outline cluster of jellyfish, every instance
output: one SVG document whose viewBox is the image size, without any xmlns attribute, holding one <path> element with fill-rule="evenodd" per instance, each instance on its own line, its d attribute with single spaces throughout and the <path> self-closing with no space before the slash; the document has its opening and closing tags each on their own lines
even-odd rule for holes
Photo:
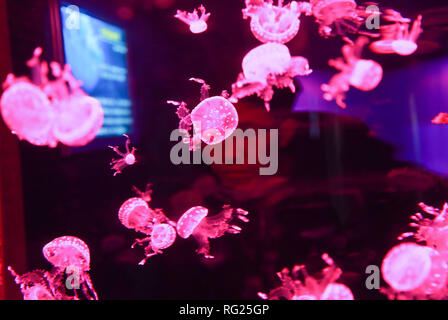
<svg viewBox="0 0 448 320">
<path fill-rule="evenodd" d="M 195 206 L 189 209 L 181 216 L 177 222 L 170 220 L 164 213 L 162 209 L 153 209 L 148 205 L 151 200 L 152 188 L 151 184 L 147 184 L 145 191 L 141 191 L 134 186 L 134 190 L 139 197 L 133 197 L 125 201 L 121 206 L 119 210 L 118 217 L 120 221 L 126 228 L 134 230 L 145 235 L 144 238 L 135 240 L 131 247 L 140 246 L 144 246 L 145 257 L 138 263 L 143 266 L 149 258 L 158 254 L 162 254 L 164 250 L 172 246 L 176 239 L 177 235 L 185 240 L 191 236 L 198 242 L 197 254 L 213 260 L 214 256 L 210 254 L 210 239 L 215 239 L 223 236 L 227 233 L 233 234 L 237 234 L 241 232 L 241 227 L 230 223 L 235 218 L 247 223 L 250 220 L 247 218 L 248 212 L 240 208 L 235 209 L 226 204 L 217 215 L 208 216 L 208 209 L 202 206 Z"/>
<path fill-rule="evenodd" d="M 70 146 L 84 146 L 94 139 L 102 126 L 104 116 L 101 104 L 98 100 L 87 95 L 81 88 L 82 83 L 73 76 L 69 65 L 62 66 L 56 62 L 41 62 L 42 49 L 38 47 L 34 51 L 33 57 L 27 61 L 27 66 L 31 68 L 32 79 L 25 76 L 19 77 L 9 74 L 3 84 L 3 92 L 0 102 L 0 109 L 3 120 L 10 130 L 21 140 L 25 140 L 34 145 L 41 146 L 56 147 L 58 142 Z M 52 80 L 48 79 L 50 73 Z"/>
<path fill-rule="evenodd" d="M 63 236 L 53 240 L 44 246 L 42 252 L 47 261 L 51 263 L 53 267 L 50 271 L 40 270 L 36 270 L 20 275 L 16 273 L 12 267 L 7 267 L 17 283 L 20 287 L 24 300 L 98 300 L 98 296 L 94 288 L 88 271 L 90 270 L 90 253 L 89 248 L 85 242 L 78 238 L 73 236 Z"/>
<path fill-rule="evenodd" d="M 397 238 L 401 241 L 406 239 L 413 241 L 404 242 L 393 247 L 386 255 L 383 260 L 381 269 L 382 275 L 388 286 L 381 288 L 381 292 L 387 295 L 388 299 L 405 300 L 439 300 L 448 298 L 448 203 L 445 203 L 441 210 L 421 203 L 419 205 L 425 213 L 417 213 L 411 216 L 412 223 L 409 225 L 417 229 L 415 232 L 408 232 L 404 233 Z"/>
</svg>

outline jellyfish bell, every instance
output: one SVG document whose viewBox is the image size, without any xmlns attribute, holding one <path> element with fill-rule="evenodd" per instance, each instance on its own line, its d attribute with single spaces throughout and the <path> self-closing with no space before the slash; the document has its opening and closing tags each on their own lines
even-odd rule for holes
<svg viewBox="0 0 448 320">
<path fill-rule="evenodd" d="M 337 19 L 350 15 L 357 6 L 356 2 L 353 0 L 311 0 L 310 2 L 312 5 L 313 10 L 313 14 L 317 19 L 325 22 L 325 24 L 330 24 Z"/>
<path fill-rule="evenodd" d="M 207 30 L 207 26 L 208 27 L 206 22 L 202 20 L 199 20 L 191 22 L 189 28 L 192 33 L 197 34 L 201 33 Z"/>
<path fill-rule="evenodd" d="M 151 235 L 151 247 L 155 250 L 161 249 L 165 249 L 171 246 L 174 242 L 176 238 L 176 231 L 174 227 L 169 224 L 163 223 L 159 224 L 154 225 Z"/>
<path fill-rule="evenodd" d="M 391 46 L 394 52 L 400 55 L 406 56 L 415 53 L 418 47 L 418 45 L 414 42 L 410 40 L 400 39 L 392 42 Z"/>
<path fill-rule="evenodd" d="M 320 300 L 354 300 L 354 297 L 351 290 L 346 285 L 339 283 L 330 283 L 325 289 L 320 298 Z"/>
<path fill-rule="evenodd" d="M 149 235 L 152 232 L 150 227 L 153 214 L 146 201 L 141 198 L 134 197 L 127 200 L 120 207 L 118 216 L 120 221 L 123 225 L 129 229 L 134 229 L 141 232 Z"/>
<path fill-rule="evenodd" d="M 421 293 L 424 294 L 431 294 L 438 290 L 446 284 L 448 266 L 445 261 L 440 258 L 440 254 L 434 249 L 412 243 L 404 243 L 394 247 L 388 252 L 383 260 L 382 267 L 382 272 L 384 280 L 396 291 Z"/>
<path fill-rule="evenodd" d="M 200 206 L 195 206 L 186 211 L 177 222 L 177 231 L 180 237 L 186 239 L 193 233 L 196 228 L 201 222 L 208 214 L 208 209 L 204 207 Z"/>
<path fill-rule="evenodd" d="M 42 251 L 45 258 L 56 267 L 66 268 L 70 266 L 74 266 L 80 268 L 81 271 L 88 271 L 90 268 L 90 252 L 88 246 L 79 238 L 71 236 L 63 236 L 53 240 L 44 246 Z"/>
<path fill-rule="evenodd" d="M 27 81 L 19 80 L 8 87 L 3 93 L 0 101 L 1 115 L 9 129 L 21 139 L 25 140 L 35 145 L 42 146 L 47 145 L 54 148 L 57 144 L 57 140 L 52 136 L 52 129 L 56 116 L 55 111 L 49 100 L 39 87 Z"/>
<path fill-rule="evenodd" d="M 84 146 L 93 140 L 103 125 L 104 113 L 100 102 L 95 98 L 85 95 L 79 95 L 59 102 L 55 124 L 53 131 L 54 136 L 65 145 L 72 146 Z"/>
<path fill-rule="evenodd" d="M 383 74 L 383 70 L 380 64 L 372 60 L 360 59 L 362 60 L 357 61 L 352 72 L 349 80 L 351 85 L 360 90 L 364 91 L 368 91 L 372 90 L 378 86 L 382 79 Z"/>
</svg>

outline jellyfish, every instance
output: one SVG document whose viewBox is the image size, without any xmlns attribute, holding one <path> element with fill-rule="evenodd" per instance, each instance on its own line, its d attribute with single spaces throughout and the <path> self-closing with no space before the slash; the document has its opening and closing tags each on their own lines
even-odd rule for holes
<svg viewBox="0 0 448 320">
<path fill-rule="evenodd" d="M 190 144 L 190 150 L 197 150 L 200 146 L 201 140 L 205 143 L 211 145 L 218 144 L 230 136 L 234 131 L 238 124 L 238 114 L 234 106 L 228 99 L 228 93 L 224 90 L 220 96 L 215 96 L 209 97 L 210 86 L 204 80 L 196 78 L 190 78 L 190 80 L 201 84 L 201 101 L 190 113 L 185 102 L 180 102 L 169 100 L 166 103 L 177 106 L 177 114 L 180 120 L 179 124 L 179 128 L 184 134 L 184 142 Z M 193 128 L 193 136 L 192 138 L 190 132 Z"/>
<path fill-rule="evenodd" d="M 312 15 L 311 6 L 308 2 L 299 2 L 293 1 L 283 6 L 283 0 L 278 0 L 276 6 L 272 2 L 274 1 L 254 0 L 246 0 L 246 8 L 242 10 L 244 19 L 251 18 L 251 24 L 250 22 L 251 31 L 258 40 L 264 43 L 276 42 L 281 43 L 286 43 L 293 39 L 298 33 L 300 26 L 300 16 L 302 12 L 308 15 Z"/>
<path fill-rule="evenodd" d="M 129 136 L 125 134 L 122 135 L 127 138 L 125 147 L 126 149 L 126 153 L 123 153 L 119 151 L 119 147 L 117 146 L 109 146 L 109 148 L 114 149 L 112 150 L 122 158 L 118 159 L 113 159 L 110 164 L 112 170 L 115 170 L 114 175 L 115 176 L 121 173 L 123 169 L 127 167 L 128 166 L 135 164 L 136 162 L 135 152 L 137 149 L 133 147 L 134 148 L 130 149 L 131 142 Z"/>
<path fill-rule="evenodd" d="M 329 265 L 322 271 L 323 275 L 322 279 L 317 279 L 309 275 L 304 265 L 297 265 L 293 267 L 292 272 L 286 268 L 277 274 L 283 285 L 272 290 L 268 294 L 261 292 L 257 293 L 259 297 L 265 300 L 278 300 L 282 299 L 291 300 L 354 300 L 352 292 L 346 285 L 335 282 L 342 275 L 342 270 L 336 266 L 332 258 L 325 252 L 321 258 Z"/>
<path fill-rule="evenodd" d="M 180 237 L 186 239 L 192 235 L 197 241 L 199 246 L 196 251 L 199 255 L 203 255 L 205 258 L 212 259 L 215 257 L 210 254 L 210 246 L 209 239 L 215 239 L 221 237 L 226 233 L 237 234 L 241 232 L 241 227 L 234 225 L 230 225 L 230 221 L 234 218 L 237 218 L 244 222 L 249 222 L 249 219 L 247 218 L 248 212 L 240 208 L 236 209 L 231 208 L 229 205 L 225 205 L 220 213 L 210 217 L 207 217 L 208 213 L 208 209 L 201 206 L 195 206 L 186 211 L 180 218 L 177 223 L 177 232 Z"/>
<path fill-rule="evenodd" d="M 174 243 L 176 236 L 176 223 L 168 218 L 161 209 L 154 209 L 150 208 L 147 202 L 142 198 L 133 197 L 127 200 L 120 207 L 118 216 L 120 221 L 125 227 L 147 235 L 148 237 L 141 239 L 136 239 L 131 247 L 133 248 L 137 245 L 143 245 L 147 242 L 149 243 L 145 248 L 145 258 L 138 263 L 141 265 L 145 264 L 147 260 L 154 255 L 163 253 L 162 249 L 165 249 L 169 247 Z M 149 183 L 147 186 L 147 193 L 150 188 Z"/>
<path fill-rule="evenodd" d="M 13 74 L 9 74 L 3 84 L 4 92 L 0 101 L 0 107 L 2 116 L 9 129 L 21 139 L 25 140 L 35 145 L 54 147 L 60 142 L 70 146 L 81 146 L 91 142 L 102 126 L 104 117 L 102 107 L 98 100 L 88 96 L 81 88 L 81 82 L 75 79 L 71 72 L 70 66 L 66 64 L 63 68 L 56 62 L 51 62 L 49 66 L 47 62 L 39 62 L 43 50 L 39 47 L 34 50 L 33 56 L 26 64 L 33 72 L 33 81 L 25 77 L 16 78 Z M 54 80 L 49 80 L 48 76 L 50 69 Z"/>
<path fill-rule="evenodd" d="M 349 89 L 350 85 L 362 91 L 370 91 L 377 87 L 381 80 L 383 75 L 383 70 L 380 64 L 372 60 L 361 59 L 362 49 L 368 43 L 368 39 L 365 37 L 359 37 L 355 43 L 348 43 L 342 47 L 342 51 L 343 57 L 329 60 L 329 65 L 341 71 L 339 73 L 333 76 L 328 84 L 322 84 L 321 88 L 324 92 L 323 98 L 328 101 L 335 99 L 337 104 L 342 108 L 346 108 L 346 103 L 344 102 L 345 94 Z"/>
<path fill-rule="evenodd" d="M 387 294 L 389 299 L 405 300 L 420 299 L 432 299 L 437 300 L 446 298 L 447 294 L 447 284 L 448 266 L 444 257 L 437 251 L 431 247 L 419 245 L 414 243 L 403 243 L 394 247 L 388 252 L 383 260 L 382 267 L 382 274 L 384 279 L 390 287 L 381 289 L 381 292 Z"/>
<path fill-rule="evenodd" d="M 448 124 L 448 113 L 446 113 L 440 112 L 433 120 L 432 118 L 432 123 L 435 124 Z"/>
<path fill-rule="evenodd" d="M 207 29 L 207 21 L 210 16 L 210 13 L 206 13 L 206 8 L 202 5 L 198 8 L 202 16 L 198 16 L 198 12 L 196 9 L 191 13 L 184 11 L 178 10 L 174 17 L 189 25 L 190 31 L 195 34 L 204 33 Z"/>
<path fill-rule="evenodd" d="M 353 34 L 358 33 L 358 30 L 365 20 L 366 16 L 366 12 L 358 8 L 356 2 L 353 0 L 310 0 L 312 7 L 312 11 L 317 23 L 319 24 L 319 35 L 326 37 L 338 35 L 345 36 L 348 32 Z"/>
<path fill-rule="evenodd" d="M 405 56 L 413 54 L 417 50 L 418 46 L 416 42 L 418 38 L 423 31 L 421 27 L 422 21 L 422 17 L 420 14 L 413 23 L 410 30 L 409 27 L 411 20 L 407 18 L 403 18 L 399 12 L 390 9 L 385 11 L 384 19 L 394 23 L 392 24 L 380 26 L 381 39 L 375 41 L 370 44 L 370 49 L 374 52 L 382 54 L 389 54 L 394 53 Z"/>
<path fill-rule="evenodd" d="M 232 94 L 230 101 L 235 102 L 245 97 L 255 94 L 264 100 L 266 110 L 270 112 L 270 102 L 274 94 L 274 87 L 281 88 L 289 88 L 293 93 L 295 92 L 294 77 L 308 75 L 313 72 L 309 67 L 308 60 L 302 56 L 291 57 L 289 50 L 285 45 L 278 43 L 266 43 L 251 50 L 244 58 L 242 64 L 243 72 L 239 74 L 236 82 L 232 86 Z"/>
<path fill-rule="evenodd" d="M 65 286 L 60 283 L 63 282 L 64 275 L 70 272 L 73 272 L 79 285 L 79 287 L 84 295 L 89 300 L 98 300 L 98 296 L 94 288 L 88 271 L 90 270 L 90 252 L 87 244 L 77 237 L 71 236 L 63 236 L 53 240 L 44 246 L 42 251 L 44 256 L 54 267 L 50 272 L 47 272 L 47 278 L 49 278 L 50 287 L 54 295 L 63 290 L 64 292 L 67 287 L 67 282 L 65 282 Z M 77 291 L 74 290 L 74 299 L 79 299 Z M 79 289 L 72 286 L 73 289 Z"/>
<path fill-rule="evenodd" d="M 17 274 L 12 267 L 8 266 L 8 269 L 12 275 L 15 279 L 16 284 L 20 285 L 20 289 L 22 293 L 24 300 L 56 300 L 51 291 L 50 286 L 46 277 L 46 272 L 42 270 L 37 270 L 20 275 Z"/>
<path fill-rule="evenodd" d="M 145 188 L 145 191 L 142 191 L 137 188 L 138 187 L 133 186 L 133 191 L 142 199 L 146 202 L 148 203 L 151 202 L 152 198 L 151 196 L 153 191 L 152 188 L 152 184 L 150 183 L 148 183 Z"/>
</svg>

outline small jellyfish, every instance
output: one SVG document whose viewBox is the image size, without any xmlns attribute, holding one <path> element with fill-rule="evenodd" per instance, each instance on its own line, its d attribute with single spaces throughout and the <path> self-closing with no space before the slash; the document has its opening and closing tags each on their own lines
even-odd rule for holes
<svg viewBox="0 0 448 320">
<path fill-rule="evenodd" d="M 243 72 L 239 74 L 236 82 L 232 86 L 232 95 L 229 101 L 236 102 L 240 99 L 255 94 L 264 100 L 266 110 L 270 112 L 270 105 L 274 92 L 274 87 L 281 88 L 289 88 L 293 93 L 295 92 L 294 77 L 308 75 L 313 72 L 309 67 L 308 60 L 302 56 L 291 57 L 289 50 L 285 45 L 278 43 L 266 43 L 251 50 L 244 58 L 242 64 Z"/>
<path fill-rule="evenodd" d="M 432 123 L 435 124 L 448 124 L 448 113 L 446 113 L 440 112 L 433 120 L 432 118 Z"/>
<path fill-rule="evenodd" d="M 421 27 L 422 21 L 422 17 L 420 14 L 413 23 L 410 30 L 409 27 L 411 20 L 407 18 L 403 18 L 399 12 L 392 10 L 386 10 L 383 16 L 385 20 L 386 20 L 394 23 L 380 26 L 381 39 L 375 41 L 370 44 L 370 49 L 374 52 L 382 54 L 389 54 L 394 53 L 405 56 L 413 54 L 417 50 L 418 46 L 416 42 L 418 38 L 423 31 Z"/>
<path fill-rule="evenodd" d="M 61 287 L 61 283 L 64 275 L 69 271 L 73 272 L 77 278 L 80 288 L 87 299 L 92 300 L 99 300 L 88 272 L 90 269 L 90 252 L 89 248 L 85 242 L 78 238 L 73 236 L 63 236 L 53 240 L 44 246 L 42 251 L 45 258 L 54 266 L 53 270 L 47 273 L 51 280 L 49 282 L 52 286 L 53 292 L 66 289 Z M 74 290 L 75 295 L 75 299 L 78 299 L 76 290 Z"/>
<path fill-rule="evenodd" d="M 304 265 L 295 265 L 291 272 L 286 268 L 277 274 L 283 285 L 272 290 L 268 294 L 261 292 L 258 293 L 259 297 L 265 300 L 278 300 L 282 299 L 291 300 L 354 300 L 353 294 L 349 288 L 343 284 L 334 282 L 341 276 L 342 270 L 336 266 L 333 260 L 325 252 L 321 257 L 329 266 L 322 270 L 323 276 L 320 280 L 309 275 Z"/>
<path fill-rule="evenodd" d="M 447 292 L 446 288 L 447 284 L 448 266 L 444 258 L 441 254 L 432 248 L 412 243 L 404 243 L 393 247 L 386 255 L 381 266 L 383 278 L 391 288 L 382 288 L 381 291 L 387 295 L 389 299 L 405 300 L 420 299 L 441 299 L 446 298 Z"/>
<path fill-rule="evenodd" d="M 178 106 L 177 110 L 177 114 L 180 120 L 179 126 L 179 130 L 185 133 L 185 137 L 183 141 L 190 144 L 190 150 L 197 150 L 200 146 L 201 140 L 205 143 L 211 145 L 218 144 L 230 136 L 234 131 L 238 125 L 238 114 L 232 103 L 227 99 L 228 95 L 226 91 L 222 92 L 221 96 L 215 96 L 209 97 L 209 91 L 210 87 L 204 80 L 196 78 L 190 78 L 190 80 L 201 84 L 201 101 L 190 113 L 185 102 L 178 102 L 170 100 L 167 103 Z M 190 132 L 193 128 L 193 136 L 192 138 Z"/>
<path fill-rule="evenodd" d="M 210 217 L 207 217 L 208 213 L 208 209 L 201 206 L 195 206 L 186 211 L 180 218 L 177 223 L 177 232 L 180 237 L 186 239 L 192 235 L 197 241 L 199 246 L 196 252 L 206 258 L 214 259 L 214 256 L 210 255 L 210 246 L 209 239 L 215 239 L 220 237 L 227 233 L 237 234 L 241 232 L 241 228 L 235 225 L 229 225 L 230 221 L 234 218 L 237 218 L 244 222 L 248 222 L 250 220 L 246 217 L 249 213 L 242 209 L 232 209 L 229 205 L 225 205 L 220 213 Z"/>
<path fill-rule="evenodd" d="M 129 136 L 125 134 L 122 135 L 127 138 L 125 147 L 126 149 L 126 153 L 124 153 L 120 152 L 118 146 L 109 146 L 109 148 L 113 149 L 115 153 L 122 157 L 121 158 L 112 160 L 110 164 L 112 166 L 111 169 L 115 171 L 114 176 L 121 173 L 124 168 L 131 165 L 135 164 L 136 162 L 135 152 L 137 149 L 133 147 L 131 151 L 130 147 L 131 143 Z"/>
<path fill-rule="evenodd" d="M 198 8 L 201 14 L 199 17 L 197 9 L 190 13 L 185 11 L 178 10 L 174 17 L 189 25 L 190 31 L 195 34 L 204 33 L 207 29 L 207 21 L 210 16 L 210 13 L 206 13 L 206 8 L 202 5 Z"/>
<path fill-rule="evenodd" d="M 152 184 L 150 183 L 148 183 L 145 188 L 145 191 L 142 191 L 137 188 L 138 187 L 133 186 L 133 190 L 140 198 L 149 203 L 150 201 L 151 203 L 152 198 L 151 196 L 153 191 L 152 188 Z"/>
<path fill-rule="evenodd" d="M 15 272 L 12 267 L 9 266 L 8 269 L 12 275 L 15 279 L 16 284 L 20 285 L 20 289 L 22 293 L 24 300 L 56 300 L 52 293 L 46 277 L 46 272 L 41 270 L 37 270 L 20 275 Z"/>
<path fill-rule="evenodd" d="M 362 91 L 370 91 L 377 87 L 381 81 L 383 74 L 383 70 L 380 64 L 372 60 L 361 59 L 362 49 L 368 42 L 367 37 L 359 37 L 355 43 L 348 43 L 342 47 L 342 51 L 343 57 L 329 60 L 329 65 L 341 71 L 332 77 L 328 84 L 322 84 L 321 88 L 324 92 L 323 98 L 328 101 L 335 99 L 337 104 L 342 108 L 346 108 L 346 103 L 344 102 L 345 94 L 349 89 L 350 85 Z"/>
<path fill-rule="evenodd" d="M 298 33 L 300 26 L 300 17 L 301 13 L 305 13 L 307 15 L 311 15 L 312 13 L 310 4 L 306 2 L 299 2 L 293 1 L 283 6 L 283 0 L 278 0 L 276 6 L 272 2 L 274 1 L 254 0 L 246 0 L 246 8 L 242 10 L 244 19 L 251 18 L 251 31 L 258 40 L 264 43 L 276 42 L 281 43 L 286 43 L 293 39 Z"/>
</svg>

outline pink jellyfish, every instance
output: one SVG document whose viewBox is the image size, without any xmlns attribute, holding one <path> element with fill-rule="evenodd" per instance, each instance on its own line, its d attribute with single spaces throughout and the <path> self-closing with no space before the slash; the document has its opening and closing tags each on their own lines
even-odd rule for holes
<svg viewBox="0 0 448 320">
<path fill-rule="evenodd" d="M 432 121 L 432 123 L 437 124 L 448 124 L 448 113 L 439 113 Z"/>
<path fill-rule="evenodd" d="M 114 149 L 112 150 L 122 158 L 118 159 L 113 159 L 110 164 L 112 166 L 111 169 L 115 171 L 114 176 L 121 173 L 124 168 L 131 165 L 135 164 L 136 162 L 135 152 L 137 149 L 133 147 L 134 148 L 130 149 L 131 142 L 129 136 L 125 134 L 122 135 L 127 138 L 125 147 L 126 149 L 126 153 L 123 153 L 119 151 L 119 147 L 117 146 L 109 146 L 109 148 Z"/>
<path fill-rule="evenodd" d="M 118 216 L 121 223 L 128 229 L 133 229 L 138 232 L 148 235 L 148 237 L 141 239 L 137 239 L 131 247 L 133 248 L 137 245 L 142 245 L 147 242 L 150 242 L 145 248 L 145 258 L 138 263 L 141 265 L 145 264 L 147 259 L 157 254 L 163 253 L 162 249 L 165 249 L 169 247 L 174 243 L 176 236 L 175 223 L 167 218 L 161 209 L 153 209 L 149 207 L 146 201 L 142 198 L 133 197 L 125 201 L 120 208 Z M 146 191 L 146 194 L 150 193 L 150 186 L 148 183 Z"/>
<path fill-rule="evenodd" d="M 263 300 L 278 300 L 282 299 L 291 300 L 354 300 L 353 294 L 349 288 L 343 284 L 334 282 L 342 275 L 342 270 L 335 265 L 333 260 L 325 252 L 321 258 L 329 265 L 323 271 L 323 277 L 319 280 L 308 275 L 307 271 L 304 265 L 296 265 L 292 270 L 292 276 L 289 270 L 285 268 L 277 274 L 283 285 L 272 290 L 268 294 L 260 292 L 258 294 Z M 299 280 L 301 275 L 304 280 Z"/>
<path fill-rule="evenodd" d="M 283 0 L 278 0 L 276 6 L 272 2 L 274 1 L 254 0 L 246 0 L 246 8 L 242 10 L 244 19 L 251 18 L 251 31 L 258 40 L 264 43 L 273 42 L 286 43 L 293 39 L 298 33 L 300 26 L 300 21 L 299 19 L 302 12 L 308 15 L 312 15 L 311 6 L 308 2 L 299 2 L 293 1 L 285 6 L 283 4 Z"/>
<path fill-rule="evenodd" d="M 228 95 L 226 91 L 222 92 L 221 96 L 217 96 L 209 97 L 209 92 L 210 86 L 206 84 L 204 80 L 196 78 L 190 78 L 189 80 L 194 81 L 201 84 L 201 101 L 190 113 L 185 102 L 178 102 L 170 100 L 166 102 L 178 106 L 177 110 L 177 114 L 180 120 L 179 128 L 185 135 L 184 142 L 190 144 L 190 150 L 197 150 L 200 146 L 201 140 L 205 143 L 211 145 L 218 144 L 230 136 L 234 131 L 238 124 L 238 114 L 232 103 L 227 99 Z M 190 132 L 193 127 L 193 137 L 191 138 Z"/>
<path fill-rule="evenodd" d="M 210 13 L 206 13 L 206 8 L 202 5 L 198 8 L 202 16 L 198 16 L 198 12 L 196 9 L 191 13 L 184 11 L 178 10 L 174 17 L 189 25 L 190 31 L 195 34 L 204 33 L 207 29 L 207 21 L 210 16 Z"/>
<path fill-rule="evenodd" d="M 337 104 L 342 108 L 346 108 L 346 105 L 344 101 L 346 93 L 351 85 L 360 90 L 365 91 L 370 91 L 377 87 L 381 80 L 383 75 L 383 70 L 380 64 L 372 60 L 361 59 L 362 49 L 368 42 L 367 37 L 360 37 L 353 43 L 346 44 L 342 48 L 343 57 L 329 60 L 329 65 L 341 71 L 331 78 L 329 84 L 323 84 L 321 87 L 324 92 L 323 98 L 328 101 L 335 99 Z"/>
<path fill-rule="evenodd" d="M 382 288 L 382 292 L 388 295 L 389 299 L 407 300 L 412 299 L 442 299 L 446 297 L 447 293 L 446 287 L 447 283 L 448 266 L 444 258 L 435 250 L 429 247 L 419 245 L 412 243 L 403 243 L 392 248 L 387 254 L 383 260 L 382 267 L 382 274 L 385 281 L 389 284 L 390 288 Z"/>
<path fill-rule="evenodd" d="M 289 50 L 285 45 L 278 43 L 266 43 L 251 50 L 244 58 L 242 64 L 243 72 L 239 74 L 237 80 L 232 86 L 232 94 L 230 101 L 235 102 L 247 96 L 255 94 L 264 100 L 266 110 L 270 111 L 270 105 L 274 92 L 274 87 L 283 88 L 289 88 L 293 93 L 295 92 L 294 77 L 308 75 L 313 71 L 309 67 L 308 60 L 302 56 L 291 57 Z"/>
<path fill-rule="evenodd" d="M 15 276 L 15 281 L 20 287 L 24 300 L 56 300 L 51 291 L 50 286 L 47 279 L 45 271 L 37 270 L 20 275 L 15 272 L 12 267 L 8 267 L 8 269 L 11 273 L 14 278 Z"/>
<path fill-rule="evenodd" d="M 137 188 L 138 187 L 133 186 L 133 190 L 140 198 L 149 203 L 150 201 L 151 203 L 152 198 L 151 196 L 153 191 L 152 188 L 152 184 L 150 183 L 148 183 L 145 188 L 145 191 L 142 191 Z"/>
<path fill-rule="evenodd" d="M 370 44 L 370 49 L 374 52 L 382 54 L 389 54 L 394 53 L 405 56 L 413 54 L 417 50 L 418 46 L 416 42 L 418 38 L 423 31 L 421 27 L 422 21 L 422 17 L 420 14 L 413 23 L 411 29 L 409 29 L 410 22 L 411 20 L 407 18 L 403 18 L 399 12 L 392 10 L 386 10 L 385 12 L 384 19 L 394 23 L 389 25 L 383 25 L 380 27 L 381 39 Z"/>
<path fill-rule="evenodd" d="M 91 279 L 88 273 L 90 269 L 90 254 L 89 247 L 79 238 L 72 236 L 63 236 L 53 240 L 44 246 L 42 251 L 44 256 L 55 268 L 47 274 L 53 292 L 60 290 L 65 292 L 65 288 L 60 287 L 65 272 L 69 271 L 73 272 L 83 294 L 90 300 L 98 300 L 97 294 L 93 287 Z M 75 299 L 78 299 L 77 293 L 75 289 Z"/>
<path fill-rule="evenodd" d="M 180 218 L 177 223 L 177 231 L 179 236 L 186 239 L 192 235 L 198 242 L 199 246 L 196 252 L 206 258 L 214 259 L 214 256 L 210 255 L 210 246 L 209 239 L 215 239 L 223 236 L 226 232 L 229 233 L 236 234 L 241 232 L 241 228 L 235 225 L 229 225 L 230 221 L 235 217 L 244 222 L 248 222 L 250 220 L 246 217 L 249 213 L 242 209 L 232 209 L 229 205 L 225 205 L 220 213 L 210 217 L 207 217 L 208 213 L 208 209 L 201 206 L 195 206 L 186 211 Z"/>
</svg>

